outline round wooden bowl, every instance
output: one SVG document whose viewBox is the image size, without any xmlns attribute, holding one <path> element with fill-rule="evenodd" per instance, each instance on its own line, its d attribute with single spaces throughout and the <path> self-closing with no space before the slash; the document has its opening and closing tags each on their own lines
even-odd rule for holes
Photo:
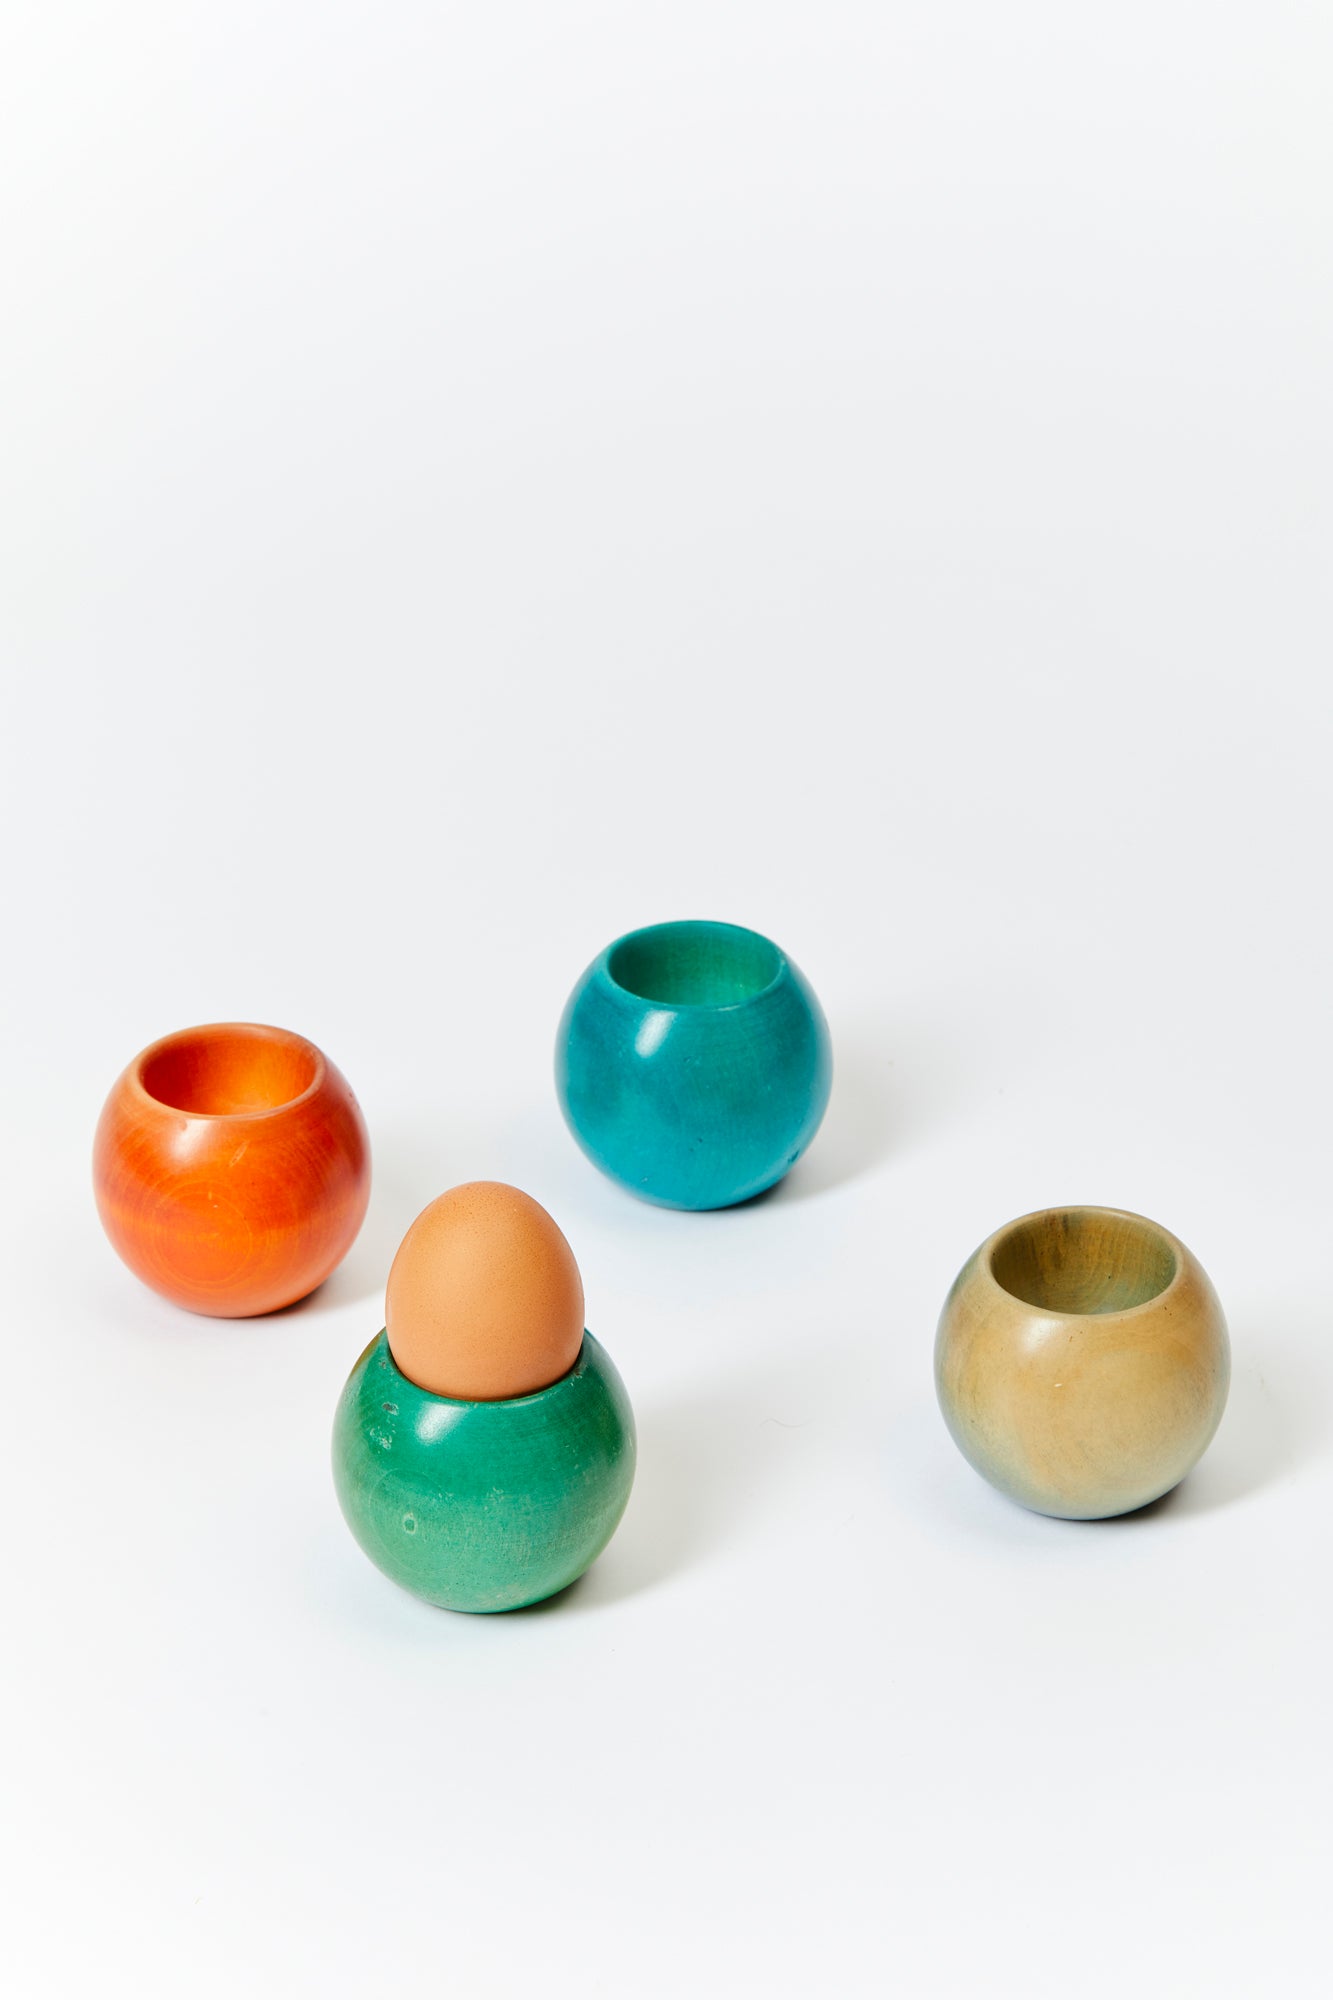
<svg viewBox="0 0 1333 2000">
<path fill-rule="evenodd" d="M 94 1186 L 99 1215 L 114 1247 L 136 1276 L 172 1301 L 198 1313 L 238 1318 L 273 1311 L 304 1297 L 330 1275 L 355 1240 L 367 1207 L 370 1181 L 369 1144 L 359 1107 L 345 1078 L 315 1045 L 295 1033 L 255 1024 L 225 1023 L 177 1031 L 146 1048 L 118 1078 L 101 1113 L 94 1145 Z"/>
<path fill-rule="evenodd" d="M 1229 1381 L 1229 1341 L 1221 1306 L 1202 1267 L 1180 1241 L 1151 1220 L 1116 1208 L 1081 1207 L 1040 1211 L 1008 1224 L 979 1247 L 955 1280 L 939 1322 L 935 1352 L 936 1385 L 941 1408 L 954 1440 L 973 1467 L 997 1488 L 1034 1511 L 1071 1519 L 1098 1519 L 1133 1511 L 1168 1492 L 1190 1471 L 1212 1439 L 1224 1410 Z"/>
<path fill-rule="evenodd" d="M 421 1598 L 448 1609 L 481 1614 L 515 1609 L 551 1596 L 581 1575 L 610 1540 L 627 1504 L 635 1467 L 635 1420 L 621 1378 L 602 1347 L 586 1332 L 575 1366 L 544 1390 L 511 1399 L 468 1402 L 434 1395 L 400 1373 L 383 1333 L 360 1355 L 335 1412 L 333 1466 L 336 1492 L 347 1523 L 362 1549 L 386 1575 Z"/>
<path fill-rule="evenodd" d="M 828 1102 L 833 1071 L 829 1032 L 817 998 L 796 965 L 763 935 L 731 924 L 691 921 L 656 925 L 631 933 L 606 948 L 583 974 L 564 1010 L 556 1042 L 556 1084 L 562 1110 L 575 1139 L 597 1167 L 634 1193 L 660 1205 L 689 1210 L 717 1209 L 746 1200 L 782 1180 L 815 1136 Z"/>
</svg>

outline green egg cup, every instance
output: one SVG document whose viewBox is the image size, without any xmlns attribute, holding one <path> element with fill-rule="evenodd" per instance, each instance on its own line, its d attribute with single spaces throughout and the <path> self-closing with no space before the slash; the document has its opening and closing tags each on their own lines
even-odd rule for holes
<svg viewBox="0 0 1333 2000">
<path fill-rule="evenodd" d="M 533 1395 L 491 1402 L 456 1402 L 421 1389 L 399 1372 L 382 1331 L 356 1362 L 341 1396 L 333 1426 L 333 1471 L 338 1500 L 352 1533 L 369 1558 L 396 1583 L 433 1604 L 457 1611 L 488 1613 L 520 1608 L 551 1596 L 579 1578 L 609 1541 L 625 1509 L 633 1479 L 636 1451 L 633 1414 L 621 1378 L 600 1344 L 586 1331 L 578 1360 L 568 1374 Z"/>
</svg>

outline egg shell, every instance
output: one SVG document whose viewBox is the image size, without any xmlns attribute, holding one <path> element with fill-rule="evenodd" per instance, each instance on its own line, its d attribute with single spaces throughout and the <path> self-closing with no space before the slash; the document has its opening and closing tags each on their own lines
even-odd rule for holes
<svg viewBox="0 0 1333 2000">
<path fill-rule="evenodd" d="M 568 1242 L 548 1212 L 528 1194 L 500 1182 L 476 1182 L 457 1187 L 437 1198 L 418 1216 L 402 1241 L 389 1275 L 386 1298 L 386 1328 L 390 1351 L 401 1374 L 429 1393 L 461 1401 L 495 1401 L 531 1394 L 562 1378 L 577 1362 L 584 1337 L 584 1296 L 580 1274 Z"/>
</svg>

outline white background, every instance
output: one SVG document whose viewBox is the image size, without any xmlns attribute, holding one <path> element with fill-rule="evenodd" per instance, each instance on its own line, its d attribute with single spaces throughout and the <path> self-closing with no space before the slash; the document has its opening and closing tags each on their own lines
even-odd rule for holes
<svg viewBox="0 0 1333 2000">
<path fill-rule="evenodd" d="M 6 684 L 3 1533 L 5 1991 L 46 1996 L 921 1996 L 1325 1995 L 1329 1863 L 1333 1385 L 1329 1266 L 1333 22 L 1320 4 L 697 5 L 7 4 L 0 19 L 0 614 Z M 342 1379 L 380 1320 L 392 1249 L 428 1198 L 482 1175 L 526 1186 L 564 1226 L 641 1423 L 640 1479 L 618 1538 L 583 1583 L 544 1610 L 487 1621 L 431 1611 L 384 1581 L 352 1544 L 331 1494 L 327 1432 Z M 988 1490 L 953 1450 L 932 1399 L 932 1330 L 954 1270 L 1007 1217 L 1071 1200 L 1132 1206 L 1180 1233 L 1212 1273 L 1233 1325 L 1234 1393 L 1212 1452 L 1176 1495 L 1140 1517 L 1091 1527 L 1029 1517 Z M 140 1288 L 101 1238 L 89 1191 L 90 1135 L 115 1073 L 158 1033 L 227 1016 L 280 1022 L 317 1039 L 353 1081 L 374 1136 L 371 1216 L 342 1270 L 306 1305 L 266 1321 L 193 1319 Z M 750 923 L 792 952 L 829 1011 L 839 1073 L 824 1133 L 780 1193 L 744 1211 L 688 1217 L 640 1206 L 595 1175 L 561 1126 L 549 1070 L 558 1010 L 586 960 L 625 928 L 686 914 Z"/>
</svg>

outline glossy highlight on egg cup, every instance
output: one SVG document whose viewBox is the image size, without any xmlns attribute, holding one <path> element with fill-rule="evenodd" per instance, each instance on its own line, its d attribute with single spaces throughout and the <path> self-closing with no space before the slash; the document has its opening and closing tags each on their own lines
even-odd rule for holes
<svg viewBox="0 0 1333 2000">
<path fill-rule="evenodd" d="M 1229 1339 L 1221 1306 L 1202 1267 L 1178 1238 L 1142 1216 L 1109 1207 L 1041 1210 L 1004 1226 L 979 1247 L 960 1272 L 944 1305 L 935 1342 L 935 1376 L 940 1407 L 955 1442 L 974 1469 L 1006 1495 L 1038 1513 L 1078 1520 L 1108 1518 L 1141 1508 L 1174 1488 L 1199 1460 L 1221 1421 L 1229 1384 Z"/>
<path fill-rule="evenodd" d="M 218 1023 L 182 1030 L 155 1041 L 128 1065 L 106 1099 L 94 1140 L 94 1191 L 100 1218 L 113 1247 L 140 1280 L 180 1306 L 204 1315 L 242 1317 L 269 1313 L 302 1299 L 326 1279 L 346 1255 L 364 1219 L 370 1191 L 370 1146 L 360 1110 L 345 1077 L 312 1042 L 287 1030 L 250 1023 Z"/>
<path fill-rule="evenodd" d="M 706 1211 L 743 1202 L 779 1182 L 808 1147 L 823 1118 L 832 1085 L 832 1057 L 828 1028 L 817 998 L 797 966 L 768 939 L 741 926 L 686 920 L 656 925 L 623 936 L 600 953 L 580 978 L 564 1010 L 556 1040 L 556 1086 L 561 1108 L 575 1140 L 598 1168 L 638 1196 L 665 1207 Z"/>
<path fill-rule="evenodd" d="M 412 1225 L 395 1260 L 386 1296 L 387 1325 L 353 1367 L 334 1416 L 334 1487 L 347 1524 L 366 1555 L 391 1579 L 429 1603 L 459 1612 L 488 1613 L 517 1609 L 552 1596 L 580 1577 L 611 1539 L 627 1504 L 635 1470 L 635 1422 L 623 1383 L 607 1353 L 583 1326 L 583 1287 L 569 1246 L 545 1209 L 520 1191 L 497 1183 L 472 1183 L 439 1197 Z"/>
</svg>

